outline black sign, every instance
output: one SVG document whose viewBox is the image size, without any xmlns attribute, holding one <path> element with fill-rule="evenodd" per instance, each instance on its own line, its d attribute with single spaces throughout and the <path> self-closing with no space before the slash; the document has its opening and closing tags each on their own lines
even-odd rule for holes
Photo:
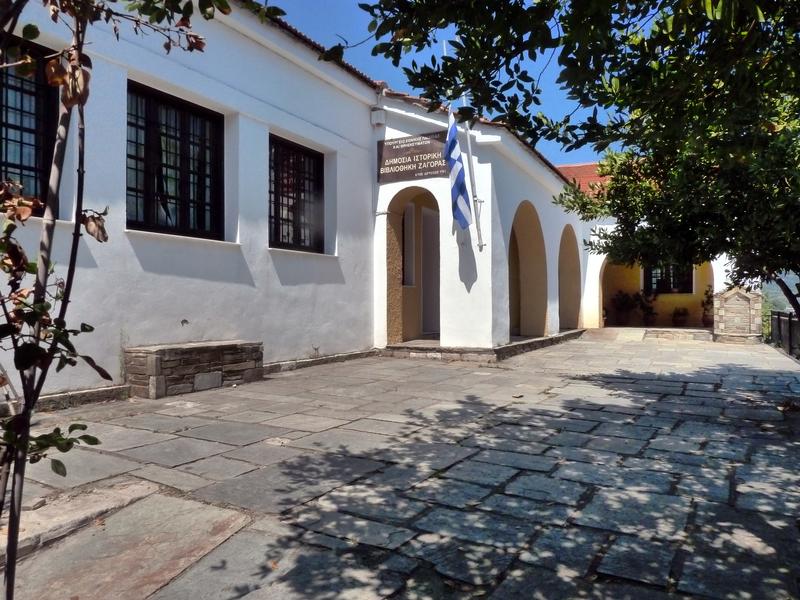
<svg viewBox="0 0 800 600">
<path fill-rule="evenodd" d="M 444 144 L 446 137 L 446 130 L 437 132 L 382 141 L 378 141 L 378 170 L 377 177 L 380 184 L 448 176 L 447 164 L 443 156 Z"/>
</svg>

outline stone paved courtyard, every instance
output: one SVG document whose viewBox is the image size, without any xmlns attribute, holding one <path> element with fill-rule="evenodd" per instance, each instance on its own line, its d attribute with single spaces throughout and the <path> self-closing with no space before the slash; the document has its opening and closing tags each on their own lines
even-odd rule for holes
<svg viewBox="0 0 800 600">
<path fill-rule="evenodd" d="M 571 342 L 520 356 L 495 366 L 415 360 L 372 358 L 299 370 L 240 387 L 159 400 L 137 399 L 40 415 L 41 427 L 85 421 L 104 444 L 63 455 L 69 476 L 57 477 L 44 461 L 30 467 L 22 536 L 27 557 L 20 566 L 20 598 L 138 599 L 333 598 L 658 598 L 672 595 L 720 598 L 794 598 L 798 595 L 800 491 L 800 413 L 786 402 L 800 392 L 800 366 L 771 348 L 643 339 L 640 331 L 601 330 Z"/>
</svg>

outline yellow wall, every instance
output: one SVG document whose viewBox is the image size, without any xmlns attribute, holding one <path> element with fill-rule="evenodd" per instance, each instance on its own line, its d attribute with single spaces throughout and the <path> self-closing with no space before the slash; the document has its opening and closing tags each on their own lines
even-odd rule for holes
<svg viewBox="0 0 800 600">
<path fill-rule="evenodd" d="M 568 225 L 563 231 L 559 249 L 558 277 L 559 281 L 559 321 L 561 330 L 575 329 L 580 326 L 581 292 L 581 278 L 580 261 L 577 238 L 572 227 Z"/>
<path fill-rule="evenodd" d="M 388 304 L 387 327 L 388 343 L 392 344 L 419 338 L 422 334 L 422 288 L 421 284 L 423 259 L 422 236 L 422 207 L 438 211 L 438 207 L 434 198 L 429 193 L 419 193 L 410 197 L 399 195 L 391 202 L 387 223 L 388 230 L 387 241 L 387 300 Z M 413 286 L 403 286 L 403 218 L 406 207 L 410 204 L 414 206 L 415 258 Z M 427 258 L 438 262 L 439 256 Z"/>
<path fill-rule="evenodd" d="M 672 327 L 672 312 L 677 307 L 686 307 L 689 311 L 689 316 L 686 327 L 702 327 L 702 310 L 701 303 L 707 286 L 713 285 L 713 275 L 711 263 L 705 263 L 696 267 L 694 271 L 694 293 L 688 294 L 677 294 L 669 293 L 659 294 L 654 304 L 656 315 L 655 327 Z M 616 314 L 611 303 L 612 297 L 620 290 L 632 295 L 641 290 L 642 284 L 642 270 L 639 266 L 631 267 L 606 263 L 602 273 L 602 303 L 607 315 L 606 326 L 617 326 Z M 639 326 L 643 325 L 641 313 L 637 308 L 631 315 L 629 326 Z"/>
<path fill-rule="evenodd" d="M 514 248 L 509 248 L 509 309 L 512 329 L 514 325 L 516 302 L 519 302 L 519 328 L 521 336 L 540 337 L 546 335 L 547 327 L 547 269 L 544 240 L 539 219 L 534 206 L 527 201 L 520 204 L 512 225 L 512 234 L 516 242 Z M 516 260 L 512 253 L 515 248 L 517 256 Z"/>
</svg>

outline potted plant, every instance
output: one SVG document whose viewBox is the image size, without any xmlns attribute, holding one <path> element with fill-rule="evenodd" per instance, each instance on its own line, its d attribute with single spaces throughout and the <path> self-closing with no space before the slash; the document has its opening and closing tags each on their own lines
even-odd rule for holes
<svg viewBox="0 0 800 600">
<path fill-rule="evenodd" d="M 631 312 L 636 309 L 637 305 L 636 299 L 632 295 L 620 290 L 619 290 L 611 300 L 611 303 L 614 309 L 616 318 L 616 324 L 620 326 L 625 326 L 629 325 Z"/>
<path fill-rule="evenodd" d="M 654 309 L 654 303 L 657 298 L 657 293 L 648 293 L 643 290 L 635 295 L 635 297 L 638 307 L 642 314 L 643 323 L 646 327 L 650 327 L 654 325 L 658 313 Z"/>
<path fill-rule="evenodd" d="M 684 307 L 676 307 L 673 312 L 672 318 L 672 322 L 674 327 L 684 327 L 688 321 L 689 313 L 688 308 Z"/>
<path fill-rule="evenodd" d="M 704 297 L 700 304 L 702 308 L 702 323 L 703 327 L 708 328 L 712 327 L 714 322 L 713 313 L 714 296 L 713 291 L 713 287 L 709 284 L 704 293 Z"/>
</svg>

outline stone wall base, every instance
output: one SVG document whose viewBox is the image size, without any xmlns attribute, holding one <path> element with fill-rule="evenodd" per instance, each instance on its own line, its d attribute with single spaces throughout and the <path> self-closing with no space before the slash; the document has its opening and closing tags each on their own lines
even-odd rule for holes
<svg viewBox="0 0 800 600">
<path fill-rule="evenodd" d="M 732 334 L 716 333 L 715 331 L 714 340 L 716 342 L 732 344 L 758 344 L 762 343 L 762 336 L 757 334 Z"/>
<path fill-rule="evenodd" d="M 129 399 L 130 393 L 130 385 L 121 385 L 104 387 L 84 390 L 61 392 L 50 394 L 40 396 L 36 410 L 39 411 L 49 411 L 60 410 L 92 403 L 116 401 Z"/>
<path fill-rule="evenodd" d="M 505 345 L 492 348 L 476 348 L 442 347 L 432 344 L 428 345 L 419 343 L 390 345 L 380 351 L 380 355 L 398 358 L 427 359 L 450 361 L 462 361 L 488 364 L 504 360 L 516 355 L 557 344 L 580 337 L 584 333 L 585 329 L 577 329 L 545 337 L 526 339 L 515 341 Z"/>
<path fill-rule="evenodd" d="M 314 366 L 340 362 L 351 360 L 371 357 L 379 355 L 379 351 L 375 349 L 368 350 L 336 354 L 303 359 L 298 359 L 264 364 L 264 373 L 266 374 L 290 371 L 297 369 Z"/>
</svg>

